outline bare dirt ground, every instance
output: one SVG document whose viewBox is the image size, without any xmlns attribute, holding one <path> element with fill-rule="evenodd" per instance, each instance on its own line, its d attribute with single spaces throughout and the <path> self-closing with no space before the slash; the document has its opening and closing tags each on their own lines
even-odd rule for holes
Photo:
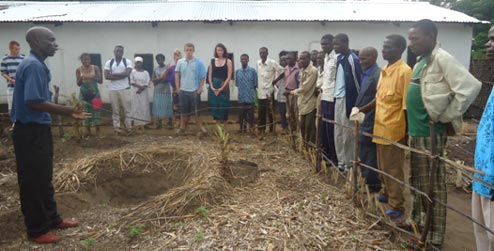
<svg viewBox="0 0 494 251">
<path fill-rule="evenodd" d="M 144 224 L 120 225 L 121 219 L 139 209 L 139 205 L 185 184 L 180 173 L 175 173 L 176 180 L 156 171 L 146 175 L 124 177 L 114 173 L 115 178 L 99 184 L 95 187 L 87 186 L 75 193 L 57 193 L 56 198 L 63 218 L 75 219 L 81 222 L 81 227 L 55 232 L 64 238 L 60 243 L 53 245 L 35 245 L 27 239 L 20 210 L 13 155 L 10 147 L 10 157 L 0 162 L 0 250 L 267 250 L 406 250 L 402 237 L 395 232 L 363 216 L 345 194 L 343 186 L 333 186 L 326 176 L 315 174 L 305 158 L 291 149 L 282 137 L 269 137 L 262 142 L 252 135 L 242 135 L 236 132 L 238 125 L 230 125 L 228 129 L 231 133 L 230 155 L 231 165 L 256 165 L 260 172 L 240 185 L 231 183 L 226 192 L 227 196 L 217 203 L 202 204 L 185 210 L 183 214 L 171 215 L 158 221 L 150 220 Z M 172 130 L 146 130 L 130 136 L 115 136 L 107 126 L 100 136 L 82 140 L 80 143 L 55 137 L 55 173 L 80 160 L 123 148 L 144 148 L 157 145 L 168 147 L 185 143 L 210 154 L 210 163 L 219 162 L 219 149 L 214 137 L 197 138 L 194 132 L 184 136 L 175 136 Z M 446 241 L 443 250 L 475 250 L 473 239 L 472 224 L 449 210 Z M 463 137 L 453 139 L 449 152 L 449 158 L 464 160 L 466 165 L 471 165 L 473 140 Z M 449 195 L 449 203 L 466 213 L 470 211 L 470 195 L 452 187 Z"/>
</svg>

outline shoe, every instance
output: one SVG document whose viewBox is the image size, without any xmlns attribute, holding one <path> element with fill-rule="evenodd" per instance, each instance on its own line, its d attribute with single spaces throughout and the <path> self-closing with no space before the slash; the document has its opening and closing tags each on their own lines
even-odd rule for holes
<svg viewBox="0 0 494 251">
<path fill-rule="evenodd" d="M 343 173 L 344 174 L 345 174 L 347 170 L 344 165 L 338 165 L 338 167 L 337 167 L 339 172 Z"/>
<path fill-rule="evenodd" d="M 384 204 L 388 203 L 388 198 L 384 196 L 381 194 L 379 194 L 378 197 L 378 201 L 381 203 L 386 203 Z"/>
<path fill-rule="evenodd" d="M 178 128 L 176 131 L 176 135 L 183 135 L 185 131 L 184 129 Z"/>
<path fill-rule="evenodd" d="M 60 237 L 56 235 L 51 232 L 46 232 L 48 233 L 42 234 L 42 235 L 35 238 L 33 238 L 33 241 L 39 244 L 46 244 L 55 243 L 61 240 L 61 238 Z"/>
<path fill-rule="evenodd" d="M 397 219 L 403 215 L 403 212 L 398 210 L 390 209 L 388 209 L 385 214 L 392 220 L 393 220 Z"/>
<path fill-rule="evenodd" d="M 76 227 L 80 224 L 79 223 L 75 221 L 70 221 L 64 220 L 59 224 L 57 225 L 53 228 L 60 229 L 64 229 Z"/>
</svg>

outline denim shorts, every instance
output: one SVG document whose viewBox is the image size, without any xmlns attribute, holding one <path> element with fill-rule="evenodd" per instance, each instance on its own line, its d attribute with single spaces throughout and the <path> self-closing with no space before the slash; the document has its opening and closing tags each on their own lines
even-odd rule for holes
<svg viewBox="0 0 494 251">
<path fill-rule="evenodd" d="M 197 111 L 198 99 L 200 99 L 200 95 L 198 95 L 196 91 L 188 92 L 190 91 L 183 91 L 181 90 L 179 94 L 179 98 L 180 110 L 181 115 L 197 115 Z"/>
</svg>

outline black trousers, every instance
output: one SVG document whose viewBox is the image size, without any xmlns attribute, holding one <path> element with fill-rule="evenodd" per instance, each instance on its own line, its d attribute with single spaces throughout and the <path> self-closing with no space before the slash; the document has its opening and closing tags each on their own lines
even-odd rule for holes
<svg viewBox="0 0 494 251">
<path fill-rule="evenodd" d="M 322 150 L 323 154 L 336 165 L 338 165 L 337 155 L 336 154 L 334 142 L 334 124 L 320 120 L 320 135 Z M 330 120 L 334 120 L 334 102 L 324 101 L 324 99 L 321 103 L 321 115 L 322 117 Z"/>
<path fill-rule="evenodd" d="M 308 148 L 310 147 L 309 143 L 315 144 L 316 130 L 316 125 L 315 127 L 316 119 L 316 109 L 315 109 L 309 113 L 304 115 L 300 115 L 300 127 L 302 138 L 304 141 L 304 145 Z"/>
<path fill-rule="evenodd" d="M 247 123 L 249 124 L 249 128 L 254 128 L 254 103 L 239 103 L 240 107 L 241 105 L 239 117 L 240 131 L 245 132 L 247 128 Z"/>
<path fill-rule="evenodd" d="M 273 117 L 272 108 L 268 99 L 259 99 L 258 114 L 258 127 L 260 132 L 265 132 L 266 126 L 266 117 L 268 117 L 269 128 L 270 132 L 272 132 L 274 127 L 273 121 Z"/>
<path fill-rule="evenodd" d="M 52 184 L 53 166 L 53 143 L 50 125 L 31 124 L 22 124 L 16 123 L 13 133 L 14 148 L 15 152 L 17 167 L 18 182 L 20 193 L 21 208 L 29 237 L 35 238 L 49 231 L 51 227 L 58 225 L 62 221 L 57 212 L 57 206 L 54 197 L 54 189 Z"/>
<path fill-rule="evenodd" d="M 372 142 L 372 138 L 363 135 L 359 135 L 359 157 L 361 162 L 372 167 L 377 168 L 377 149 L 376 144 Z M 379 173 L 362 166 L 361 169 L 361 173 L 362 177 L 366 180 L 366 184 L 368 185 L 370 192 L 376 192 L 381 190 L 381 182 L 379 177 Z"/>
</svg>

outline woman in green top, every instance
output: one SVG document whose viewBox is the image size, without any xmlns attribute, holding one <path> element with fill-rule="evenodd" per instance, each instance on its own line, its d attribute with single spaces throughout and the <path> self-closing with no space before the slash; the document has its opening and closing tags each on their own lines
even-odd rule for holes
<svg viewBox="0 0 494 251">
<path fill-rule="evenodd" d="M 99 132 L 99 126 L 101 125 L 100 114 L 100 110 L 102 107 L 102 103 L 98 87 L 98 83 L 101 84 L 102 82 L 102 76 L 101 71 L 98 66 L 91 64 L 91 59 L 89 53 L 82 53 L 80 59 L 82 64 L 76 71 L 76 76 L 77 84 L 80 88 L 79 99 L 83 101 L 83 111 L 91 114 L 91 118 L 84 120 L 84 125 L 86 128 L 88 136 L 91 134 L 91 127 L 95 127 L 95 133 L 98 134 Z"/>
</svg>

